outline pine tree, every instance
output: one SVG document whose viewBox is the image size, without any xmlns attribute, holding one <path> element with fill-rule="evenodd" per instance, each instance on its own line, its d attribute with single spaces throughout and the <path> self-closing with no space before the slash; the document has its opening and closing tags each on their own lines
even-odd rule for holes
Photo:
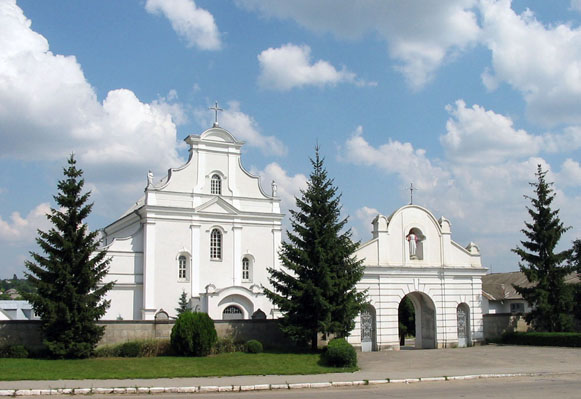
<svg viewBox="0 0 581 399">
<path fill-rule="evenodd" d="M 190 311 L 189 304 L 189 303 L 186 292 L 182 290 L 182 294 L 180 296 L 177 309 L 176 307 L 175 309 L 178 317 L 183 313 L 187 311 Z"/>
<path fill-rule="evenodd" d="M 95 324 L 104 315 L 110 303 L 102 298 L 114 283 L 101 284 L 108 270 L 108 261 L 105 251 L 98 251 L 97 232 L 89 232 L 84 220 L 91 212 L 92 204 L 86 204 L 91 192 L 82 194 L 84 183 L 82 170 L 76 168 L 76 162 L 72 154 L 68 160 L 68 167 L 64 168 L 64 178 L 58 182 L 58 193 L 54 197 L 59 209 L 52 209 L 47 217 L 53 225 L 48 232 L 38 230 L 37 243 L 44 254 L 30 253 L 33 261 L 26 261 L 28 281 L 36 288 L 36 292 L 25 295 L 26 299 L 30 301 L 36 314 L 41 318 L 44 342 L 51 356 L 61 358 L 82 358 L 90 356 L 104 332 L 104 327 Z"/>
<path fill-rule="evenodd" d="M 532 311 L 525 316 L 527 321 L 532 324 L 535 329 L 541 331 L 566 331 L 572 327 L 572 320 L 571 315 L 572 305 L 571 290 L 567 289 L 564 279 L 567 274 L 573 271 L 574 267 L 566 263 L 571 258 L 572 250 L 566 250 L 556 253 L 554 251 L 561 237 L 570 228 L 563 225 L 558 216 L 559 210 L 551 210 L 551 204 L 555 197 L 551 188 L 552 183 L 546 182 L 546 172 L 538 165 L 536 176 L 538 181 L 530 184 L 534 189 L 535 197 L 524 196 L 532 202 L 532 207 L 526 207 L 533 222 L 525 222 L 526 228 L 521 230 L 528 240 L 521 242 L 522 247 L 518 246 L 513 251 L 520 257 L 519 268 L 533 285 L 529 287 L 514 286 L 515 288 L 533 307 Z"/>
<path fill-rule="evenodd" d="M 353 254 L 358 244 L 351 241 L 351 231 L 342 232 L 347 222 L 347 218 L 340 220 L 340 196 L 327 174 L 317 145 L 315 155 L 315 160 L 311 159 L 313 170 L 307 183 L 307 189 L 301 192 L 301 198 L 296 198 L 297 211 L 291 210 L 291 224 L 293 232 L 288 232 L 288 242 L 283 242 L 279 255 L 284 268 L 278 270 L 272 268 L 268 269 L 273 290 L 265 289 L 265 295 L 284 313 L 281 322 L 282 329 L 295 340 L 303 343 L 310 342 L 312 350 L 316 350 L 318 333 L 332 333 L 345 338 L 353 328 L 355 317 L 360 313 L 365 302 L 365 293 L 357 292 L 355 286 L 363 274 L 362 261 L 356 260 Z"/>
</svg>

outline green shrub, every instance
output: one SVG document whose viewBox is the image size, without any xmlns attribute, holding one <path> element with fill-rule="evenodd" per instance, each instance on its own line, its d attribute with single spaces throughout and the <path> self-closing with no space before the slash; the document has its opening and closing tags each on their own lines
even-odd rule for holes
<svg viewBox="0 0 581 399">
<path fill-rule="evenodd" d="M 322 354 L 322 360 L 330 366 L 337 367 L 355 367 L 357 364 L 357 355 L 354 347 L 343 338 L 333 338 L 328 344 Z"/>
<path fill-rule="evenodd" d="M 172 330 L 170 339 L 172 348 L 177 355 L 192 356 L 206 356 L 211 353 L 212 348 L 217 340 L 217 334 L 212 319 L 206 313 L 192 312 L 184 312 L 178 318 Z"/>
<path fill-rule="evenodd" d="M 0 358 L 25 358 L 29 357 L 29 351 L 22 345 L 6 345 L 0 348 Z"/>
<path fill-rule="evenodd" d="M 263 346 L 261 342 L 257 340 L 250 340 L 246 343 L 245 348 L 245 352 L 250 353 L 262 353 L 263 351 Z"/>
<path fill-rule="evenodd" d="M 235 342 L 232 337 L 226 337 L 224 338 L 218 338 L 218 339 L 212 350 L 212 354 L 230 353 L 237 352 L 241 352 L 245 350 L 245 344 L 240 342 Z"/>
<path fill-rule="evenodd" d="M 169 340 L 160 340 L 150 339 L 146 340 L 130 341 L 125 343 L 113 345 L 107 345 L 96 348 L 94 355 L 96 357 L 151 357 L 169 355 L 171 351 Z"/>
<path fill-rule="evenodd" d="M 96 348 L 93 355 L 95 357 L 101 358 L 102 357 L 119 357 L 120 355 L 120 349 L 121 345 L 105 345 Z"/>
<path fill-rule="evenodd" d="M 581 333 L 567 333 L 545 332 L 515 332 L 511 333 L 505 333 L 502 337 L 501 342 L 505 344 L 520 345 L 547 346 L 576 347 L 581 347 Z"/>
<path fill-rule="evenodd" d="M 119 356 L 122 357 L 140 357 L 141 355 L 141 342 L 139 341 L 130 341 L 124 343 L 120 345 L 119 352 Z"/>
</svg>

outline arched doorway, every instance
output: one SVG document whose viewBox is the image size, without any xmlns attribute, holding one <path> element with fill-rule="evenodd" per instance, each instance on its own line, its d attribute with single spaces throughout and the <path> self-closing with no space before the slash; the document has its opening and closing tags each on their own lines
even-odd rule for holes
<svg viewBox="0 0 581 399">
<path fill-rule="evenodd" d="M 457 323 L 458 343 L 458 347 L 464 347 L 471 346 L 471 338 L 470 317 L 470 313 L 469 306 L 465 303 L 460 303 L 457 308 Z"/>
<path fill-rule="evenodd" d="M 361 337 L 361 348 L 362 352 L 369 352 L 377 350 L 376 347 L 376 312 L 374 306 L 367 304 L 361 313 L 360 317 Z"/>
<path fill-rule="evenodd" d="M 419 349 L 431 349 L 436 348 L 436 318 L 435 305 L 429 296 L 421 292 L 416 291 L 408 294 L 403 297 L 399 308 L 409 306 L 410 301 L 413 307 L 413 318 L 415 338 L 414 348 Z M 407 331 L 409 334 L 409 320 L 399 320 L 399 322 L 405 326 L 407 324 Z"/>
</svg>

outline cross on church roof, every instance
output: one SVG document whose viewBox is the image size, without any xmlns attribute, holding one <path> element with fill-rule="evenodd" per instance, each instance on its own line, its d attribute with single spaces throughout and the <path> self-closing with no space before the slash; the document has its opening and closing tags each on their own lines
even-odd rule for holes
<svg viewBox="0 0 581 399">
<path fill-rule="evenodd" d="M 413 204 L 413 191 L 418 189 L 413 186 L 413 183 L 410 183 L 410 188 L 409 186 L 410 194 L 410 204 Z"/>
<path fill-rule="evenodd" d="M 210 110 L 214 110 L 215 114 L 215 120 L 213 126 L 213 127 L 217 127 L 219 126 L 218 121 L 218 111 L 222 111 L 224 110 L 218 107 L 218 102 L 216 101 L 214 106 L 213 107 L 209 107 Z"/>
</svg>

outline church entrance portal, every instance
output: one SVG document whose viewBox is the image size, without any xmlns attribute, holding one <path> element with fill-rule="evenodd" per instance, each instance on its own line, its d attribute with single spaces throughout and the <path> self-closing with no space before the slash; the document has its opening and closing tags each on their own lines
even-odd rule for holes
<svg viewBox="0 0 581 399">
<path fill-rule="evenodd" d="M 436 348 L 436 331 L 435 308 L 434 304 L 430 297 L 423 293 L 415 291 L 408 294 L 404 297 L 400 303 L 398 315 L 399 320 L 400 342 L 400 347 L 406 343 L 406 335 L 409 343 L 411 337 L 415 337 L 414 347 L 417 349 L 431 349 Z"/>
</svg>

